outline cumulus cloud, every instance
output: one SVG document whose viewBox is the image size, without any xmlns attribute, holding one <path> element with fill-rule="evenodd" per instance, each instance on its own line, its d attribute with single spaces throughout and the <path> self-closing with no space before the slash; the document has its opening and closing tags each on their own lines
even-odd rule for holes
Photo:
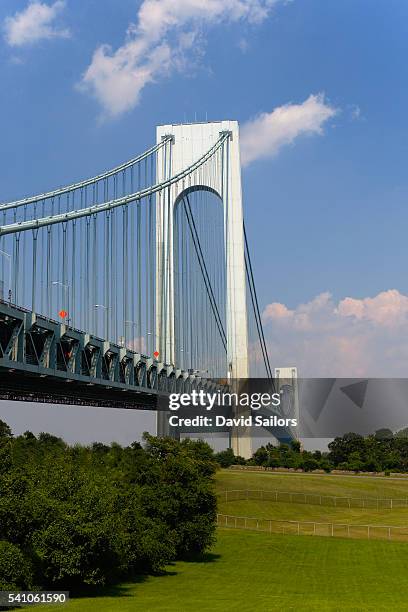
<svg viewBox="0 0 408 612">
<path fill-rule="evenodd" d="M 88 92 L 96 98 L 107 115 L 117 116 L 133 108 L 138 102 L 143 88 L 161 77 L 168 75 L 173 71 L 185 69 L 193 59 L 203 51 L 203 30 L 205 26 L 243 21 L 254 24 L 262 23 L 268 16 L 273 6 L 283 0 L 192 0 L 144 0 L 139 10 L 136 23 L 129 24 L 124 44 L 115 51 L 108 45 L 102 45 L 96 49 L 91 62 L 81 79 L 80 88 Z"/>
<path fill-rule="evenodd" d="M 303 135 L 322 135 L 325 123 L 337 114 L 338 110 L 327 102 L 323 93 L 309 96 L 302 104 L 286 104 L 276 108 L 271 113 L 263 113 L 243 125 L 241 129 L 241 155 L 243 166 L 247 165 L 256 160 L 261 158 L 274 157 L 282 147 L 292 143 L 299 137 Z"/>
<path fill-rule="evenodd" d="M 14 16 L 6 18 L 4 24 L 5 38 L 7 43 L 13 47 L 19 47 L 37 42 L 44 39 L 57 38 L 66 38 L 70 36 L 69 30 L 56 27 L 54 23 L 59 14 L 65 7 L 65 0 L 58 0 L 51 5 L 37 1 L 31 1 L 23 11 L 15 13 Z"/>
<path fill-rule="evenodd" d="M 405 377 L 408 357 L 408 297 L 394 289 L 379 293 L 375 297 L 357 298 L 347 297 L 336 303 L 330 293 L 322 293 L 310 301 L 291 309 L 280 303 L 271 303 L 264 309 L 263 318 L 272 361 L 276 366 L 297 365 L 301 376 L 367 377 Z"/>
</svg>

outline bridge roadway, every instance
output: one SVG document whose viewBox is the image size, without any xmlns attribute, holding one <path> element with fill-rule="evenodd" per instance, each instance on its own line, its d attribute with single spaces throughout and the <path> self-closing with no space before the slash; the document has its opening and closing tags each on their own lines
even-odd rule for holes
<svg viewBox="0 0 408 612">
<path fill-rule="evenodd" d="M 210 392 L 228 390 L 226 381 L 207 380 L 126 348 L 5 301 L 0 299 L 0 400 L 39 402 L 43 403 L 151 410 L 168 412 L 168 397 L 170 393 L 188 393 L 195 389 Z M 214 432 L 214 428 L 200 427 L 191 428 L 187 427 L 173 428 L 166 429 L 170 435 L 177 437 L 184 433 L 206 434 Z M 287 441 L 291 434 L 285 428 L 267 427 L 263 428 L 281 441 Z M 190 409 L 180 410 L 180 415 L 191 417 L 201 413 Z M 278 411 L 265 409 L 256 413 L 268 417 L 274 414 L 281 416 Z M 218 407 L 217 413 L 232 417 L 231 408 Z M 217 432 L 229 432 L 231 428 L 216 428 Z"/>
<path fill-rule="evenodd" d="M 197 389 L 212 391 L 220 389 L 219 382 L 204 379 L 136 352 L 20 307 L 0 299 L 0 399 L 39 402 L 136 409 L 164 410 L 168 408 L 167 396 L 173 392 L 182 393 Z"/>
</svg>

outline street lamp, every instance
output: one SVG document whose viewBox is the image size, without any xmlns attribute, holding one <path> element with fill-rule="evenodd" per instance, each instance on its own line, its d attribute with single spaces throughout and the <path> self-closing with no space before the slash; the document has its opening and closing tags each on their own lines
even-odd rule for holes
<svg viewBox="0 0 408 612">
<path fill-rule="evenodd" d="M 102 304 L 94 304 L 94 309 L 96 310 L 100 309 L 106 312 L 106 316 L 105 320 L 106 328 L 105 340 L 108 340 L 109 332 L 109 317 L 108 313 L 110 309 L 111 308 Z M 99 336 L 99 333 L 97 329 L 97 333 Z"/>
</svg>

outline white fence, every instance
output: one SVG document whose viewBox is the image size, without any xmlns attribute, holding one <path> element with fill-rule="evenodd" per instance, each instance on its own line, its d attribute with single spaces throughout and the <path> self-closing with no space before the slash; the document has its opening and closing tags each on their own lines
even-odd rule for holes
<svg viewBox="0 0 408 612">
<path fill-rule="evenodd" d="M 393 509 L 400 508 L 408 508 L 408 498 L 395 499 L 387 498 L 364 498 L 341 496 L 331 496 L 319 494 L 296 492 L 289 492 L 274 490 L 246 490 L 229 490 L 223 491 L 218 494 L 221 501 L 228 502 L 242 500 L 259 500 L 290 503 L 297 503 L 349 508 Z"/>
<path fill-rule="evenodd" d="M 366 525 L 334 523 L 329 523 L 306 521 L 300 521 L 276 519 L 265 519 L 250 517 L 221 514 L 217 514 L 217 522 L 218 526 L 222 527 L 266 532 L 271 534 L 304 535 L 309 535 L 350 538 L 363 539 L 377 539 L 408 542 L 408 527 L 403 527 L 383 525 Z"/>
</svg>

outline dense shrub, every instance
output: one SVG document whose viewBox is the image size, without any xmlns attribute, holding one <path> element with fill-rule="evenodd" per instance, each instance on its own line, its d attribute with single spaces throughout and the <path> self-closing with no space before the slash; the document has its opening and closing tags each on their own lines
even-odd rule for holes
<svg viewBox="0 0 408 612">
<path fill-rule="evenodd" d="M 33 573 L 30 563 L 21 551 L 19 547 L 6 541 L 0 541 L 0 590 L 5 590 L 28 589 L 32 588 Z"/>
<path fill-rule="evenodd" d="M 214 457 L 220 467 L 224 468 L 228 468 L 232 465 L 244 465 L 247 463 L 245 459 L 239 455 L 235 456 L 231 447 L 225 450 L 218 452 Z"/>
<path fill-rule="evenodd" d="M 178 557 L 202 552 L 212 544 L 215 530 L 216 500 L 213 481 L 216 465 L 211 448 L 202 441 L 159 439 L 146 435 L 144 449 L 138 442 L 124 448 L 115 443 L 110 446 L 95 443 L 91 447 L 69 446 L 59 438 L 43 433 L 37 437 L 28 432 L 13 439 L 9 428 L 0 422 L 0 450 L 7 448 L 8 465 L 0 474 L 0 539 L 4 541 L 4 552 L 0 564 L 0 582 L 22 588 L 28 585 L 33 574 L 35 583 L 44 588 L 65 587 L 70 591 L 85 586 L 103 585 L 137 573 L 156 572 Z M 23 574 L 13 573 L 14 557 L 16 571 L 20 567 Z"/>
</svg>

